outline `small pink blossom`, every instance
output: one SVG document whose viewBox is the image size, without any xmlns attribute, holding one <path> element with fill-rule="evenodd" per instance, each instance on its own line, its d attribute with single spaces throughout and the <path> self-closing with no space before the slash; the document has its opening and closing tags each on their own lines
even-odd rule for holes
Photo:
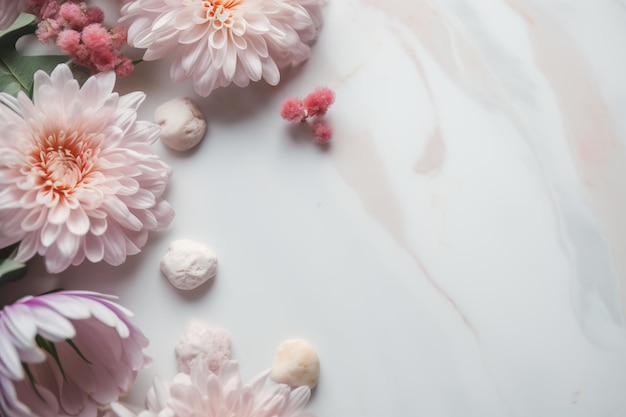
<svg viewBox="0 0 626 417">
<path fill-rule="evenodd" d="M 86 19 L 85 9 L 78 4 L 69 2 L 61 5 L 58 15 L 60 18 L 64 19 L 66 25 L 74 29 L 79 29 L 84 28 L 87 23 L 87 17 Z"/>
<path fill-rule="evenodd" d="M 58 14 L 61 6 L 59 0 L 30 0 L 28 12 L 34 14 L 42 20 L 52 18 Z"/>
<path fill-rule="evenodd" d="M 98 53 L 93 53 L 92 49 L 90 64 L 95 69 L 94 72 L 101 72 L 110 70 L 115 68 L 117 64 L 118 60 L 116 56 L 108 50 L 104 49 Z"/>
<path fill-rule="evenodd" d="M 79 43 L 74 49 L 70 49 L 66 51 L 67 54 L 78 63 L 87 63 L 91 62 L 91 51 L 83 43 Z M 92 68 L 89 65 L 88 68 Z M 96 70 L 91 70 L 94 71 Z"/>
<path fill-rule="evenodd" d="M 67 29 L 58 34 L 57 40 L 56 42 L 59 47 L 63 50 L 76 50 L 80 43 L 81 35 L 77 30 Z"/>
<path fill-rule="evenodd" d="M 281 109 L 281 114 L 282 118 L 288 121 L 294 122 L 298 122 L 303 120 L 307 117 L 303 101 L 298 98 L 287 97 L 282 104 Z"/>
<path fill-rule="evenodd" d="M 87 67 L 94 73 L 114 70 L 118 76 L 126 76 L 134 69 L 132 62 L 120 51 L 127 43 L 127 29 L 120 25 L 108 29 L 103 25 L 104 13 L 99 7 L 89 6 L 78 0 L 69 0 L 61 4 L 56 0 L 31 0 L 29 11 L 41 19 L 36 33 L 40 41 L 47 42 L 56 38 L 56 42 L 63 52 L 74 60 L 76 64 Z M 78 44 L 76 40 L 76 33 L 80 34 Z"/>
<path fill-rule="evenodd" d="M 94 23 L 87 26 L 83 28 L 82 33 L 82 40 L 85 45 L 95 53 L 100 53 L 112 49 L 112 42 L 111 37 L 108 31 L 103 27 L 99 24 Z"/>
<path fill-rule="evenodd" d="M 134 65 L 130 58 L 124 57 L 116 66 L 115 71 L 117 76 L 120 77 L 125 77 L 129 75 L 133 70 L 134 69 Z"/>
<path fill-rule="evenodd" d="M 320 118 L 313 121 L 313 127 L 315 135 L 315 139 L 316 143 L 321 144 L 327 144 L 331 140 L 333 132 L 332 128 L 325 119 Z"/>
<path fill-rule="evenodd" d="M 331 140 L 333 133 L 333 129 L 322 116 L 326 114 L 329 108 L 335 102 L 335 95 L 334 91 L 326 87 L 319 87 L 302 100 L 298 98 L 288 97 L 282 103 L 280 111 L 281 117 L 286 120 L 292 122 L 305 122 L 309 119 L 312 119 L 311 127 L 315 136 L 315 142 L 319 144 L 326 144 Z"/>
<path fill-rule="evenodd" d="M 86 20 L 87 18 L 86 24 L 99 23 L 103 23 L 104 21 L 105 16 L 103 10 L 97 7 L 93 6 L 87 9 L 85 13 L 86 15 Z"/>
<path fill-rule="evenodd" d="M 112 46 L 117 49 L 122 48 L 127 42 L 128 31 L 124 26 L 120 25 L 115 25 L 110 31 Z"/>
<path fill-rule="evenodd" d="M 330 89 L 326 87 L 318 87 L 311 93 L 305 97 L 303 101 L 309 117 L 320 115 L 325 115 L 329 107 L 334 103 L 335 97 L 335 93 Z"/>
<path fill-rule="evenodd" d="M 38 38 L 41 42 L 45 43 L 53 39 L 59 35 L 63 29 L 62 25 L 59 21 L 47 19 L 40 22 L 36 30 L 36 34 Z"/>
</svg>

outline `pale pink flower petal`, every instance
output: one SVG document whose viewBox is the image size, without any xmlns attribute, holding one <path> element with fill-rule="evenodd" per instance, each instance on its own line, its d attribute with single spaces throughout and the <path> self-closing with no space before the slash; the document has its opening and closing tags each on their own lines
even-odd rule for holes
<svg viewBox="0 0 626 417">
<path fill-rule="evenodd" d="M 154 60 L 169 56 L 175 56 L 170 73 L 174 81 L 192 80 L 196 93 L 206 97 L 213 89 L 233 84 L 244 88 L 251 81 L 263 80 L 274 86 L 280 81 L 280 69 L 303 62 L 310 57 L 310 42 L 314 40 L 322 23 L 322 8 L 324 0 L 132 0 L 123 5 L 121 22 L 129 25 L 128 40 L 132 46 L 146 49 L 144 60 Z"/>
<path fill-rule="evenodd" d="M 0 30 L 5 30 L 16 20 L 20 13 L 25 11 L 28 5 L 29 0 L 0 0 Z"/>
<path fill-rule="evenodd" d="M 26 261 L 37 253 L 44 256 L 47 270 L 56 273 L 87 260 L 118 265 L 124 262 L 127 256 L 138 253 L 147 241 L 148 232 L 166 227 L 173 218 L 173 209 L 161 198 L 172 171 L 154 152 L 151 145 L 159 136 L 159 126 L 151 122 L 137 121 L 136 110 L 144 98 L 144 93 L 132 93 L 121 97 L 113 92 L 115 73 L 107 72 L 90 77 L 81 88 L 66 65 L 60 65 L 49 76 L 41 70 L 35 74 L 33 100 L 22 94 L 15 98 L 0 92 L 0 219 L 0 248 L 21 241 L 16 260 Z"/>
<path fill-rule="evenodd" d="M 121 394 L 127 391 L 134 381 L 138 371 L 148 365 L 150 361 L 142 352 L 149 342 L 130 321 L 130 312 L 112 301 L 113 297 L 91 292 L 75 291 L 65 291 L 34 297 L 26 297 L 0 310 L 0 410 L 13 417 L 95 416 L 98 408 L 117 400 Z M 49 349 L 44 349 L 36 337 L 44 338 L 47 343 L 52 343 L 58 357 L 58 363 Z M 32 377 L 32 383 L 26 369 Z"/>
<path fill-rule="evenodd" d="M 194 361 L 190 374 L 180 373 L 169 383 L 164 383 L 157 379 L 147 398 L 148 410 L 132 410 L 119 404 L 113 404 L 113 410 L 118 417 L 197 417 L 248 416 L 300 417 L 313 415 L 303 410 L 310 398 L 310 390 L 306 385 L 292 389 L 288 385 L 271 383 L 268 379 L 269 371 L 262 373 L 244 385 L 241 380 L 238 362 L 228 361 L 223 364 L 217 374 L 213 373 L 206 362 Z"/>
</svg>

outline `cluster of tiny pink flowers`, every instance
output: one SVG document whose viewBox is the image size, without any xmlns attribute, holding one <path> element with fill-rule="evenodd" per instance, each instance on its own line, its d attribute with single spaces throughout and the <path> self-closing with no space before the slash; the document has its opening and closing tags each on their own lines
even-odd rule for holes
<svg viewBox="0 0 626 417">
<path fill-rule="evenodd" d="M 93 6 L 88 7 L 85 3 L 78 0 L 31 0 L 29 11 L 41 19 L 36 33 L 40 41 L 47 42 L 56 38 L 56 43 L 61 49 L 66 54 L 78 64 L 89 68 L 93 73 L 97 73 L 110 70 L 115 70 L 116 74 L 121 77 L 129 75 L 134 67 L 132 61 L 121 53 L 121 49 L 127 42 L 127 29 L 119 24 L 108 30 L 103 24 L 104 20 L 104 13 L 100 8 Z"/>
<path fill-rule="evenodd" d="M 326 144 L 331 140 L 333 132 L 331 127 L 323 116 L 326 114 L 330 106 L 334 103 L 335 97 L 335 93 L 330 89 L 326 87 L 319 87 L 303 99 L 293 97 L 289 97 L 284 100 L 281 107 L 281 117 L 287 121 L 296 122 L 304 122 L 308 119 L 313 118 L 311 125 L 314 132 L 316 144 Z"/>
</svg>

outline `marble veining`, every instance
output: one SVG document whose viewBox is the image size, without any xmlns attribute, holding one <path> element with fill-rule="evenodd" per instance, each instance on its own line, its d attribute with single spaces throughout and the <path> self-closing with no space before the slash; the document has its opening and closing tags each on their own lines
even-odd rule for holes
<svg viewBox="0 0 626 417">
<path fill-rule="evenodd" d="M 245 377 L 269 366 L 276 347 L 285 338 L 304 337 L 317 347 L 323 367 L 311 406 L 317 415 L 465 417 L 542 416 L 626 416 L 626 219 L 626 101 L 625 2 L 612 0 L 589 2 L 521 0 L 329 0 L 322 31 L 308 63 L 286 74 L 276 89 L 260 83 L 243 90 L 230 86 L 198 101 L 208 120 L 207 136 L 191 154 L 174 153 L 159 145 L 159 152 L 175 170 L 168 196 L 178 214 L 171 228 L 152 239 L 144 251 L 119 268 L 85 264 L 50 279 L 36 261 L 30 270 L 42 290 L 59 286 L 118 293 L 149 337 L 155 366 L 140 376 L 127 401 L 140 403 L 155 374 L 169 379 L 174 372 L 173 347 L 179 333 L 193 316 L 228 330 Z M 221 262 L 212 286 L 188 294 L 174 293 L 157 269 L 171 239 L 187 238 L 212 245 Z M 327 116 L 336 133 L 329 149 L 316 148 L 277 116 L 284 96 L 301 96 L 319 84 L 334 88 L 338 99 Z M 170 98 L 193 94 L 192 86 L 167 84 L 168 62 L 139 64 L 135 76 L 118 82 L 119 91 L 144 90 L 149 94 L 140 116 L 149 119 L 157 106 Z M 1 299 L 26 291 L 28 284 L 21 282 L 8 286 Z"/>
</svg>

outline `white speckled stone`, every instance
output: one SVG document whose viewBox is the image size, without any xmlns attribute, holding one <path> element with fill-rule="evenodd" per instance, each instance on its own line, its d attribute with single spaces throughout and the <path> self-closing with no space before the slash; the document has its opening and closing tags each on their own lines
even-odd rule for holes
<svg viewBox="0 0 626 417">
<path fill-rule="evenodd" d="M 167 252 L 162 259 L 160 265 L 161 270 L 173 286 L 182 290 L 191 290 L 201 285 L 211 279 L 216 275 L 217 263 L 217 257 L 214 251 L 206 245 L 198 243 L 188 239 L 182 239 L 171 242 Z"/>
</svg>

